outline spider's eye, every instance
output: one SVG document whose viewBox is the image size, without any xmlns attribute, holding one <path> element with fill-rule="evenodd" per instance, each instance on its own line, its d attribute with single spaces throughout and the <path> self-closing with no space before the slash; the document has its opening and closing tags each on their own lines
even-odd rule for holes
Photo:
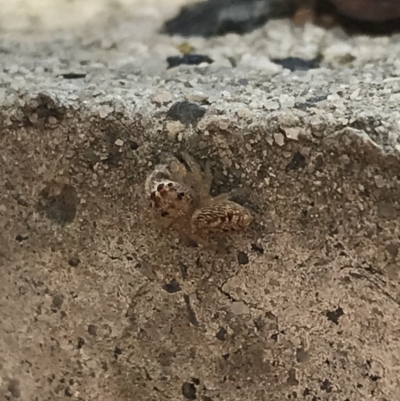
<svg viewBox="0 0 400 401">
<path fill-rule="evenodd" d="M 164 186 L 165 185 L 161 183 L 161 185 L 160 183 L 157 187 L 157 191 L 159 191 L 163 190 Z"/>
<path fill-rule="evenodd" d="M 178 193 L 177 197 L 179 198 L 177 199 L 181 199 L 179 200 L 183 199 L 184 195 L 185 195 L 184 192 L 180 192 L 181 193 Z"/>
</svg>

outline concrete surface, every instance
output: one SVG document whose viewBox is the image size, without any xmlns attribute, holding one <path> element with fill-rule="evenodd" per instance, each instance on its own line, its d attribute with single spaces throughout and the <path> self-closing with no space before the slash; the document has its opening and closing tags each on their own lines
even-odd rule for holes
<svg viewBox="0 0 400 401">
<path fill-rule="evenodd" d="M 398 38 L 346 37 L 339 29 L 329 32 L 313 27 L 293 28 L 288 21 L 276 21 L 247 36 L 189 40 L 190 44 L 216 61 L 210 66 L 166 68 L 166 57 L 177 54 L 181 39 L 158 36 L 163 8 L 173 15 L 178 3 L 167 2 L 162 6 L 125 18 L 116 14 L 104 24 L 94 23 L 68 31 L 3 32 L 1 36 L 0 83 L 0 268 L 0 400 L 124 400 L 279 401 L 283 400 L 390 401 L 400 398 L 399 192 L 400 50 Z M 212 161 L 215 194 L 226 191 L 254 211 L 256 221 L 248 232 L 232 240 L 228 254 L 183 246 L 174 232 L 159 231 L 147 222 L 143 194 L 144 179 L 163 153 L 186 149 L 200 161 Z M 186 99 L 201 103 L 207 112 L 197 124 L 186 126 L 165 117 L 173 102 Z M 323 55 L 322 68 L 290 72 L 270 62 L 269 58 L 296 56 L 310 58 Z M 68 79 L 67 73 L 87 74 L 83 79 Z"/>
</svg>

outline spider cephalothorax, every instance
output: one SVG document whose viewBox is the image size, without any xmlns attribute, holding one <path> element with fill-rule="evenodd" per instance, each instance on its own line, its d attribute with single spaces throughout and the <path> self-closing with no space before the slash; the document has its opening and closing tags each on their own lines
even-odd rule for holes
<svg viewBox="0 0 400 401">
<path fill-rule="evenodd" d="M 183 176 L 181 172 L 177 173 L 172 172 L 170 166 L 166 165 L 157 165 L 153 171 L 148 177 L 146 181 L 146 194 L 150 199 L 150 206 L 163 217 L 170 219 L 175 219 L 187 216 L 196 205 L 196 196 L 194 190 L 183 182 Z"/>
</svg>

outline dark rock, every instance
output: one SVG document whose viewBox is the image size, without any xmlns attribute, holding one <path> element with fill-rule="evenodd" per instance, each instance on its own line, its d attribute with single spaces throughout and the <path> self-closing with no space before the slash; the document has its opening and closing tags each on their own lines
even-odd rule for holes
<svg viewBox="0 0 400 401">
<path fill-rule="evenodd" d="M 63 297 L 62 295 L 55 295 L 53 298 L 52 303 L 52 307 L 55 309 L 60 309 L 63 303 L 64 298 Z"/>
<path fill-rule="evenodd" d="M 326 379 L 322 382 L 322 383 L 320 387 L 322 391 L 323 390 L 324 390 L 328 393 L 330 393 L 332 390 L 332 385 L 330 381 Z"/>
<path fill-rule="evenodd" d="M 330 0 L 332 2 L 340 13 L 347 16 L 358 20 L 371 21 L 379 21 L 381 22 L 400 18 L 400 2 L 397 0 L 384 0 L 386 1 L 378 0 Z"/>
<path fill-rule="evenodd" d="M 183 124 L 187 125 L 196 123 L 200 119 L 203 117 L 206 111 L 203 107 L 196 103 L 185 100 L 186 101 L 182 101 L 174 103 L 168 111 L 167 116 L 174 120 L 179 120 Z"/>
<path fill-rule="evenodd" d="M 378 216 L 384 219 L 391 220 L 397 219 L 398 213 L 394 205 L 390 203 L 386 202 L 380 202 L 377 206 L 377 212 Z"/>
<path fill-rule="evenodd" d="M 208 0 L 208 1 L 190 5 L 184 6 L 178 16 L 166 22 L 162 30 L 163 33 L 173 35 L 177 34 L 185 36 L 201 36 L 208 37 L 222 35 L 229 33 L 235 33 L 242 34 L 253 30 L 263 25 L 271 18 L 280 18 L 289 16 L 294 13 L 296 6 L 292 0 Z"/>
<path fill-rule="evenodd" d="M 296 377 L 296 370 L 293 368 L 289 370 L 288 374 L 287 383 L 291 386 L 296 386 L 300 383 L 299 382 Z"/>
<path fill-rule="evenodd" d="M 88 327 L 88 333 L 93 336 L 96 336 L 97 334 L 97 326 L 96 326 L 92 324 L 91 323 Z"/>
<path fill-rule="evenodd" d="M 197 391 L 195 385 L 192 383 L 187 382 L 183 383 L 181 390 L 182 390 L 182 394 L 186 399 L 190 400 L 194 400 L 198 397 L 196 397 L 196 393 Z"/>
<path fill-rule="evenodd" d="M 16 241 L 21 242 L 22 242 L 28 239 L 29 238 L 28 234 L 19 234 L 15 237 Z"/>
<path fill-rule="evenodd" d="M 294 71 L 298 70 L 302 71 L 306 71 L 312 69 L 319 68 L 320 64 L 318 59 L 312 59 L 310 60 L 304 59 L 297 57 L 286 57 L 288 58 L 280 59 L 272 59 L 273 62 L 277 64 L 282 66 L 283 68 L 288 69 L 293 72 Z"/>
<path fill-rule="evenodd" d="M 399 244 L 397 243 L 389 243 L 391 244 L 387 244 L 385 248 L 388 253 L 394 258 L 397 257 L 399 249 Z"/>
<path fill-rule="evenodd" d="M 251 246 L 252 250 L 253 250 L 261 254 L 265 253 L 264 252 L 264 249 L 259 245 L 255 243 L 252 243 Z"/>
<path fill-rule="evenodd" d="M 225 341 L 227 336 L 227 330 L 223 327 L 222 326 L 216 334 L 216 338 L 221 341 Z"/>
<path fill-rule="evenodd" d="M 81 262 L 79 258 L 75 256 L 71 257 L 68 261 L 68 264 L 72 267 L 78 267 L 78 266 L 80 263 Z"/>
<path fill-rule="evenodd" d="M 66 396 L 71 397 L 73 396 L 73 392 L 71 388 L 69 387 L 70 386 L 66 387 L 64 392 Z"/>
<path fill-rule="evenodd" d="M 24 122 L 26 126 L 35 126 L 39 127 L 48 126 L 51 117 L 53 117 L 60 122 L 64 117 L 66 113 L 66 109 L 59 104 L 54 98 L 47 93 L 41 92 L 25 106 L 24 114 L 25 116 Z M 34 113 L 37 117 L 34 122 L 30 118 Z"/>
<path fill-rule="evenodd" d="M 78 337 L 78 339 L 77 348 L 80 349 L 84 346 L 85 342 L 85 341 L 82 337 Z"/>
<path fill-rule="evenodd" d="M 114 350 L 114 358 L 117 359 L 118 359 L 118 358 L 122 353 L 122 349 L 117 346 L 116 346 Z"/>
<path fill-rule="evenodd" d="M 333 311 L 329 311 L 326 313 L 326 317 L 335 324 L 338 325 L 339 323 L 339 318 L 344 315 L 344 312 L 342 308 L 340 307 L 337 308 L 337 309 Z"/>
<path fill-rule="evenodd" d="M 168 68 L 168 69 L 176 67 L 180 65 L 198 65 L 202 63 L 206 63 L 210 64 L 214 62 L 210 57 L 206 55 L 194 54 L 186 54 L 182 56 L 172 56 L 167 58 Z"/>
<path fill-rule="evenodd" d="M 196 385 L 198 386 L 200 383 L 200 379 L 198 378 L 192 378 L 192 382 Z"/>
<path fill-rule="evenodd" d="M 175 293 L 181 291 L 181 287 L 179 283 L 176 279 L 172 279 L 169 283 L 165 283 L 162 288 L 169 293 Z"/>
<path fill-rule="evenodd" d="M 294 21 L 298 23 L 300 13 L 308 21 L 314 21 L 328 28 L 339 24 L 350 31 L 383 34 L 399 30 L 400 24 L 400 2 L 396 0 L 302 0 L 209 0 L 183 6 L 179 15 L 166 22 L 162 29 L 162 33 L 173 35 L 210 37 L 232 33 L 243 34 L 251 31 L 263 25 L 270 19 L 278 18 L 293 17 Z"/>
<path fill-rule="evenodd" d="M 298 348 L 296 351 L 296 361 L 299 363 L 307 362 L 309 359 L 309 355 L 307 351 L 303 348 Z"/>
<path fill-rule="evenodd" d="M 286 167 L 286 170 L 296 170 L 300 168 L 304 168 L 306 165 L 306 159 L 300 152 L 296 152 L 290 162 Z"/>
<path fill-rule="evenodd" d="M 79 200 L 76 189 L 70 185 L 54 182 L 50 182 L 41 192 L 41 198 L 39 199 L 38 208 L 49 219 L 62 226 L 69 224 L 73 221 L 76 215 Z"/>
<path fill-rule="evenodd" d="M 249 263 L 249 259 L 247 254 L 245 252 L 241 251 L 239 251 L 237 257 L 237 258 L 239 265 L 245 265 Z"/>
<path fill-rule="evenodd" d="M 369 375 L 370 380 L 375 382 L 381 379 L 381 377 L 377 375 L 371 374 L 373 375 Z"/>
<path fill-rule="evenodd" d="M 14 398 L 20 398 L 21 394 L 20 383 L 18 380 L 14 379 L 11 379 L 8 385 L 8 390 Z"/>
<path fill-rule="evenodd" d="M 65 73 L 61 75 L 64 79 L 81 79 L 85 78 L 87 74 L 85 73 L 77 73 L 71 72 L 69 73 Z"/>
<path fill-rule="evenodd" d="M 131 150 L 136 150 L 138 149 L 140 145 L 136 142 L 132 140 L 131 141 L 130 139 L 129 144 Z"/>
<path fill-rule="evenodd" d="M 184 294 L 184 299 L 186 306 L 188 314 L 189 321 L 193 326 L 198 327 L 199 325 L 195 312 L 192 307 L 190 303 L 190 299 L 188 295 Z"/>
</svg>

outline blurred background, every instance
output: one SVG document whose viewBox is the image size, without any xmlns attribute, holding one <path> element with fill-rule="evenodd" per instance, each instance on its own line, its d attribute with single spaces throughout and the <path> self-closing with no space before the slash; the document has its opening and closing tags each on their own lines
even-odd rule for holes
<svg viewBox="0 0 400 401">
<path fill-rule="evenodd" d="M 95 25 L 111 18 L 115 15 L 122 13 L 128 18 L 137 16 L 139 14 L 142 16 L 149 16 L 159 18 L 165 17 L 166 18 L 172 17 L 178 8 L 189 1 L 187 0 L 0 0 L 0 30 L 3 31 L 38 29 L 42 29 L 46 30 L 70 28 L 81 26 L 91 23 Z"/>
<path fill-rule="evenodd" d="M 0 0 L 0 31 L 27 30 L 46 30 L 72 28 L 89 24 L 96 25 L 112 20 L 117 15 L 126 19 L 147 16 L 160 21 L 174 20 L 166 28 L 165 33 L 192 34 L 211 37 L 215 34 L 224 34 L 226 30 L 238 33 L 243 33 L 261 25 L 271 18 L 292 17 L 295 23 L 313 22 L 328 28 L 338 24 L 348 28 L 354 28 L 365 32 L 386 33 L 400 30 L 400 0 Z"/>
</svg>

